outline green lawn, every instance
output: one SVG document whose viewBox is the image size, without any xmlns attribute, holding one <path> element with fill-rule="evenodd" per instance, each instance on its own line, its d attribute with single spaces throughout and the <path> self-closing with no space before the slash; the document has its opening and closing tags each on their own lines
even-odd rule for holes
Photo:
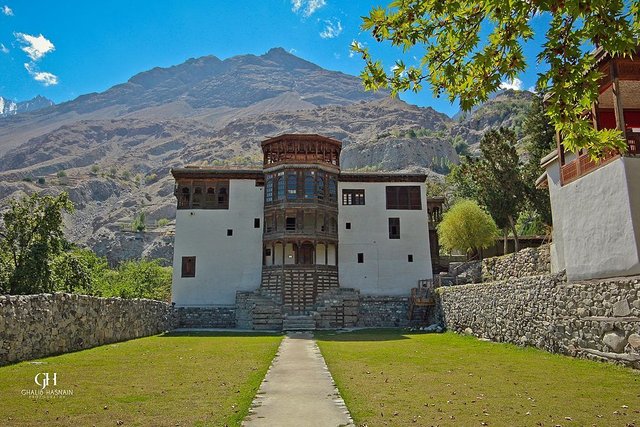
<svg viewBox="0 0 640 427">
<path fill-rule="evenodd" d="M 328 332 L 317 334 L 316 338 L 330 370 L 357 425 L 378 426 L 442 425 L 461 426 L 640 426 L 640 373 L 626 368 L 556 355 L 534 349 L 479 341 L 475 338 L 452 334 L 413 334 L 395 330 L 367 330 L 341 334 Z"/>
<path fill-rule="evenodd" d="M 210 426 L 238 425 L 247 413 L 252 400 L 277 350 L 281 337 L 261 334 L 207 333 L 183 333 L 154 336 L 95 348 L 79 352 L 41 359 L 42 364 L 25 362 L 0 368 L 0 425 L 17 426 L 59 425 L 64 426 L 179 426 L 205 425 Z M 23 389 L 37 389 L 33 377 L 39 372 L 57 373 L 57 389 L 72 389 L 73 395 L 60 398 L 35 399 L 21 395 Z"/>
</svg>

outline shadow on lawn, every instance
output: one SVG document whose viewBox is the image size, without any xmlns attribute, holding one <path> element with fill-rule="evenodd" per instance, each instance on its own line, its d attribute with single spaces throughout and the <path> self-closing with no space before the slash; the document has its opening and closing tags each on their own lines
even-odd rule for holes
<svg viewBox="0 0 640 427">
<path fill-rule="evenodd" d="M 369 329 L 357 330 L 349 332 L 329 331 L 317 331 L 314 335 L 315 339 L 319 341 L 340 341 L 344 342 L 351 341 L 357 341 L 361 342 L 366 341 L 393 341 L 410 339 L 406 335 L 410 333 L 408 329 L 396 328 L 398 329 Z"/>
<path fill-rule="evenodd" d="M 264 332 L 260 331 L 238 331 L 230 330 L 228 331 L 171 331 L 161 334 L 160 337 L 170 338 L 173 337 L 195 337 L 193 338 L 202 337 L 258 337 L 279 336 L 283 334 L 279 332 L 267 331 Z"/>
</svg>

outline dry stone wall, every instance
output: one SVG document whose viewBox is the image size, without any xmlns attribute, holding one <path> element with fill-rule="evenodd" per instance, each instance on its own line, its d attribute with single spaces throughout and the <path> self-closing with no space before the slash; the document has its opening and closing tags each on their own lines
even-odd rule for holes
<svg viewBox="0 0 640 427">
<path fill-rule="evenodd" d="M 482 279 L 486 282 L 511 279 L 546 274 L 551 271 L 550 245 L 543 245 L 538 248 L 526 248 L 515 253 L 497 257 L 487 258 L 482 261 Z"/>
<path fill-rule="evenodd" d="M 439 288 L 437 294 L 442 320 L 448 329 L 500 342 L 534 346 L 553 352 L 589 358 L 613 361 L 640 368 L 640 277 L 567 283 L 563 274 L 547 274 L 485 283 Z"/>
<path fill-rule="evenodd" d="M 58 293 L 12 296 L 0 296 L 0 365 L 94 347 L 100 345 L 152 335 L 173 329 L 174 319 L 171 306 L 165 302 L 141 299 L 100 298 L 73 294 Z"/>
<path fill-rule="evenodd" d="M 215 306 L 213 307 L 179 307 L 175 309 L 176 321 L 177 328 L 236 328 L 236 306 Z"/>
</svg>

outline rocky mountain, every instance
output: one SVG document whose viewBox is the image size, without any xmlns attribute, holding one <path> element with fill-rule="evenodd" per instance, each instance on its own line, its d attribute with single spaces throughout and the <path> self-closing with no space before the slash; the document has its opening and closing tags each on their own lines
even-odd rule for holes
<svg viewBox="0 0 640 427">
<path fill-rule="evenodd" d="M 506 94 L 489 108 L 485 106 L 457 121 L 430 108 L 421 108 L 388 97 L 386 93 L 363 92 L 359 78 L 319 67 L 276 47 L 263 55 L 243 55 L 221 60 L 213 56 L 191 59 L 182 64 L 166 68 L 156 68 L 133 76 L 128 82 L 48 108 L 0 118 L 0 210 L 3 199 L 34 191 L 57 192 L 68 191 L 78 210 L 67 219 L 67 233 L 76 242 L 90 246 L 113 262 L 143 256 L 171 259 L 173 222 L 175 215 L 175 202 L 170 168 L 191 164 L 256 166 L 260 164 L 260 144 L 263 139 L 283 133 L 320 133 L 343 141 L 342 167 L 348 169 L 446 171 L 447 165 L 459 159 L 452 142 L 463 140 L 473 144 L 485 129 L 495 123 L 510 123 L 511 116 L 497 113 L 501 106 L 521 97 L 519 93 Z M 146 233 L 130 232 L 131 221 L 143 211 L 149 224 Z"/>
<path fill-rule="evenodd" d="M 0 117 L 4 117 L 38 110 L 55 105 L 54 102 L 42 96 L 39 95 L 28 101 L 17 102 L 17 103 L 11 100 L 0 96 Z"/>
</svg>

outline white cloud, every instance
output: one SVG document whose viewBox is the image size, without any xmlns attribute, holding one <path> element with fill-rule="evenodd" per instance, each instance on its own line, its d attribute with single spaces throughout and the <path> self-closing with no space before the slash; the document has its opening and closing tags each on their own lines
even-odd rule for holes
<svg viewBox="0 0 640 427">
<path fill-rule="evenodd" d="M 537 93 L 536 88 L 536 86 L 534 85 L 530 87 L 527 90 L 530 92 L 535 93 L 533 94 Z"/>
<path fill-rule="evenodd" d="M 309 17 L 319 9 L 326 5 L 326 0 L 291 0 L 292 10 L 295 13 L 301 13 L 303 17 Z"/>
<path fill-rule="evenodd" d="M 516 90 L 522 90 L 522 87 L 523 83 L 520 79 L 516 78 L 509 82 L 507 81 L 501 83 L 500 85 L 500 89 L 509 90 L 507 89 Z"/>
<path fill-rule="evenodd" d="M 325 20 L 325 27 L 323 31 L 319 33 L 320 37 L 324 39 L 329 39 L 337 37 L 342 33 L 343 28 L 341 22 L 337 19 L 332 20 Z"/>
<path fill-rule="evenodd" d="M 17 41 L 25 45 L 21 49 L 34 61 L 41 59 L 44 55 L 56 49 L 52 42 L 47 39 L 41 34 L 37 37 L 32 35 L 21 33 L 13 33 L 17 40 Z"/>
<path fill-rule="evenodd" d="M 33 65 L 25 62 L 24 66 L 30 75 L 37 81 L 42 83 L 46 86 L 49 86 L 58 84 L 58 77 L 52 73 L 46 72 L 41 72 L 35 69 Z"/>
<path fill-rule="evenodd" d="M 294 54 L 298 51 L 294 48 L 290 48 L 288 52 L 292 54 Z"/>
<path fill-rule="evenodd" d="M 0 43 L 0 52 L 4 53 L 6 53 L 4 54 L 9 53 L 9 50 L 4 44 Z"/>
<path fill-rule="evenodd" d="M 9 6 L 5 5 L 2 8 L 2 13 L 7 16 L 12 16 L 14 15 L 13 11 Z"/>
</svg>

